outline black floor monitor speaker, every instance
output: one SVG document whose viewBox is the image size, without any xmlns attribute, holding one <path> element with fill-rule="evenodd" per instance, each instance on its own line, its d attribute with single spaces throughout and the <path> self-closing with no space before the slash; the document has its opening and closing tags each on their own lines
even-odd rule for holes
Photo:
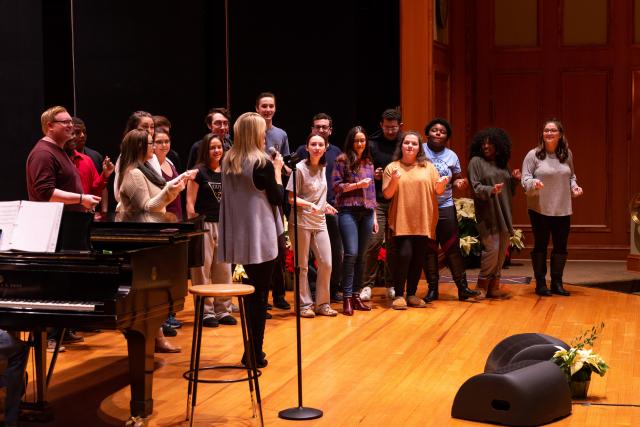
<svg viewBox="0 0 640 427">
<path fill-rule="evenodd" d="M 529 360 L 539 361 L 550 360 L 555 352 L 559 349 L 555 346 L 559 346 L 569 350 L 569 345 L 558 339 L 547 335 L 536 333 L 523 333 L 510 336 L 497 344 L 489 355 L 486 362 L 484 372 L 492 372 L 514 363 Z"/>
<path fill-rule="evenodd" d="M 480 422 L 495 423 L 512 426 L 532 426 L 545 424 L 571 414 L 571 398 L 570 391 L 566 378 L 557 365 L 549 361 L 533 361 L 529 360 L 511 364 L 492 372 L 486 372 L 470 378 L 460 388 L 455 397 L 452 409 L 452 417 Z"/>
</svg>

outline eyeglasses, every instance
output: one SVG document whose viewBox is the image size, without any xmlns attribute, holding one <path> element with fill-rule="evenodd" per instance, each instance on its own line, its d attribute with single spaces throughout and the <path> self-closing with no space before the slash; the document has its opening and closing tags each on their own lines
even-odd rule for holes
<svg viewBox="0 0 640 427">
<path fill-rule="evenodd" d="M 154 143 L 157 145 L 170 145 L 170 140 L 164 140 L 160 141 L 155 141 Z"/>
<path fill-rule="evenodd" d="M 52 120 L 52 122 L 56 123 L 60 123 L 66 126 L 74 124 L 72 123 L 74 122 L 70 119 L 66 120 Z"/>
<path fill-rule="evenodd" d="M 544 128 L 543 133 L 557 133 L 560 131 L 557 129 L 545 129 Z"/>
<path fill-rule="evenodd" d="M 397 131 L 399 128 L 399 126 L 383 126 L 381 127 L 385 130 L 392 131 Z"/>
<path fill-rule="evenodd" d="M 315 125 L 314 124 L 313 129 L 318 130 L 323 130 L 325 131 L 330 129 L 331 127 L 327 125 Z"/>
<path fill-rule="evenodd" d="M 212 124 L 217 127 L 227 127 L 229 126 L 229 122 L 228 121 L 224 121 L 218 120 L 217 121 L 213 121 Z"/>
</svg>

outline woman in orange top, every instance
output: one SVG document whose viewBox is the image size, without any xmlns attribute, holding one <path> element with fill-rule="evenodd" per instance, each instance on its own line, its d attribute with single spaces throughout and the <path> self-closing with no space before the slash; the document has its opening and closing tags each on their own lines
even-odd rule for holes
<svg viewBox="0 0 640 427">
<path fill-rule="evenodd" d="M 435 240 L 435 231 L 438 220 L 438 204 L 436 196 L 443 193 L 449 180 L 448 176 L 441 177 L 431 162 L 427 160 L 423 150 L 420 134 L 409 130 L 404 136 L 394 155 L 394 161 L 387 166 L 384 171 L 382 188 L 384 197 L 391 200 L 389 211 L 388 226 L 392 232 L 396 252 L 393 256 L 394 261 L 392 266 L 395 284 L 395 298 L 391 307 L 398 310 L 406 309 L 408 305 L 412 307 L 425 307 L 426 303 L 415 295 L 424 259 L 429 251 L 437 251 L 437 244 Z M 407 284 L 407 299 L 404 298 L 405 280 Z"/>
</svg>

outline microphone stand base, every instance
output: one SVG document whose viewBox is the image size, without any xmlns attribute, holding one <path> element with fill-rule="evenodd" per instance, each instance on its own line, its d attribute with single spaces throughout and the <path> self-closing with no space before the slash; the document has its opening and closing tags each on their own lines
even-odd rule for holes
<svg viewBox="0 0 640 427">
<path fill-rule="evenodd" d="M 280 411 L 278 415 L 280 418 L 288 420 L 310 420 L 319 418 L 323 416 L 323 412 L 318 409 L 307 407 L 294 407 L 296 408 L 291 408 Z"/>
</svg>

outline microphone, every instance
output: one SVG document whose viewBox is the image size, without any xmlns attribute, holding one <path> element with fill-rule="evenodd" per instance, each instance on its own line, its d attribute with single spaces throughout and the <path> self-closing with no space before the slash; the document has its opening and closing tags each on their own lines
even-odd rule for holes
<svg viewBox="0 0 640 427">
<path fill-rule="evenodd" d="M 291 154 L 283 156 L 283 160 L 284 164 L 291 168 L 294 166 L 301 160 L 299 155 L 295 152 Z M 267 151 L 269 155 L 270 155 L 272 159 L 276 159 L 275 158 L 279 152 L 272 146 L 268 147 Z"/>
</svg>

